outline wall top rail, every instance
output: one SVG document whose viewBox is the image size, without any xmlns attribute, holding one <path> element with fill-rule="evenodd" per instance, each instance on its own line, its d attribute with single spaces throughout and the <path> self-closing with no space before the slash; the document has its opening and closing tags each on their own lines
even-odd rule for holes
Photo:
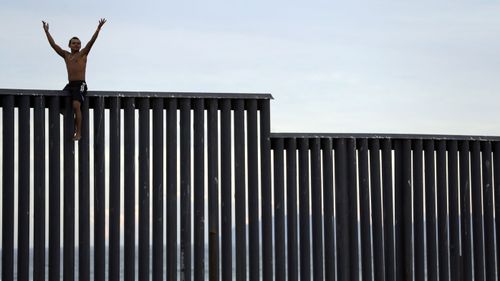
<svg viewBox="0 0 500 281">
<path fill-rule="evenodd" d="M 90 97 L 118 97 L 125 98 L 129 97 L 142 98 L 200 98 L 233 99 L 273 99 L 272 95 L 268 93 L 214 93 L 206 92 L 208 93 L 200 92 L 166 92 L 132 91 L 88 91 L 87 96 Z M 0 95 L 29 96 L 64 96 L 63 91 L 59 90 L 20 89 L 8 89 L 0 88 Z"/>
<path fill-rule="evenodd" d="M 409 140 L 446 140 L 469 141 L 500 141 L 500 136 L 480 136 L 458 135 L 435 135 L 429 134 L 425 135 L 413 134 L 367 134 L 359 133 L 361 134 L 341 133 L 271 133 L 270 135 L 271 139 L 279 139 L 277 138 L 288 139 L 293 138 L 298 139 L 305 138 L 312 139 L 316 138 L 323 139 L 321 138 L 332 139 L 344 139 L 342 138 L 350 139 L 354 138 L 359 139 L 376 139 Z"/>
</svg>

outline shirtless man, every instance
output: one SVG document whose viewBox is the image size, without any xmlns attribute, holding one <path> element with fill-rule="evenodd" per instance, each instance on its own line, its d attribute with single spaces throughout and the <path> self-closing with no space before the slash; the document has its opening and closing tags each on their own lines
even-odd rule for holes
<svg viewBox="0 0 500 281">
<path fill-rule="evenodd" d="M 87 57 L 102 27 L 106 21 L 106 19 L 100 19 L 97 29 L 92 37 L 85 47 L 81 49 L 81 41 L 76 37 L 71 38 L 68 45 L 71 51 L 71 52 L 66 51 L 56 44 L 49 32 L 49 26 L 47 22 L 42 21 L 47 38 L 52 48 L 65 60 L 68 76 L 69 83 L 65 86 L 64 90 L 70 93 L 72 97 L 73 103 L 75 126 L 75 131 L 73 135 L 73 140 L 81 140 L 81 122 L 82 118 L 81 109 L 81 103 L 84 101 L 87 90 L 87 85 L 85 81 L 86 66 L 87 62 Z"/>
</svg>

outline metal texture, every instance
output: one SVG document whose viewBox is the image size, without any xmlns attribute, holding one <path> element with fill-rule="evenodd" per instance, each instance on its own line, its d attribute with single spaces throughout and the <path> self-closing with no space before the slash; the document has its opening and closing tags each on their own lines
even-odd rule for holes
<svg viewBox="0 0 500 281">
<path fill-rule="evenodd" d="M 29 280 L 29 237 L 30 227 L 29 223 L 30 209 L 29 203 L 30 203 L 30 128 L 30 96 L 25 96 L 20 98 L 19 113 L 19 150 L 18 191 L 18 268 L 18 280 Z"/>
<path fill-rule="evenodd" d="M 139 276 L 139 280 L 149 280 L 150 248 L 150 184 L 149 180 L 150 164 L 150 113 L 149 108 L 150 104 L 149 99 L 142 98 L 138 100 L 139 106 L 139 153 L 138 157 L 139 161 L 139 210 L 138 214 L 139 218 L 138 226 L 139 230 L 139 254 L 139 266 L 138 270 Z"/>
<path fill-rule="evenodd" d="M 180 102 L 180 159 L 183 164 L 180 168 L 180 214 L 181 218 L 180 227 L 180 256 L 181 280 L 191 280 L 191 253 L 192 249 L 191 236 L 191 162 L 191 100 L 187 99 L 181 99 Z M 168 201 L 167 207 L 169 215 L 167 221 L 168 225 L 172 226 L 172 220 L 177 220 L 174 216 L 176 210 L 172 208 L 176 196 L 175 191 L 175 187 L 171 186 L 171 192 L 167 196 L 172 199 Z M 175 257 L 168 251 L 167 271 L 169 278 L 174 279 L 176 270 Z M 167 248 L 175 247 L 175 244 L 169 241 L 176 235 L 174 228 L 169 227 L 167 231 L 168 235 Z M 169 114 L 169 120 L 175 118 L 173 113 L 175 111 L 172 105 L 170 105 Z M 167 130 L 168 135 L 173 135 L 172 129 Z M 169 153 L 175 153 L 174 148 L 172 148 Z M 170 142 L 176 141 L 170 136 Z"/>
<path fill-rule="evenodd" d="M 373 262 L 374 270 L 374 280 L 381 281 L 386 279 L 385 268 L 385 258 L 384 235 L 384 225 L 383 223 L 384 215 L 383 196 L 381 170 L 381 153 L 380 140 L 375 139 L 369 141 L 370 171 L 371 199 L 372 208 L 373 238 L 373 252 L 375 253 Z"/>
<path fill-rule="evenodd" d="M 386 273 L 387 280 L 396 280 L 395 269 L 395 262 L 396 264 L 395 254 L 394 219 L 394 206 L 393 199 L 394 193 L 393 189 L 394 185 L 393 178 L 393 170 L 392 141 L 391 139 L 381 140 L 382 144 L 382 175 L 383 201 L 384 215 L 383 219 L 384 223 L 384 246 Z"/>
<path fill-rule="evenodd" d="M 109 160 L 110 164 L 109 171 L 109 280 L 114 281 L 120 280 L 120 270 L 121 266 L 120 261 L 120 225 L 121 207 L 120 203 L 122 191 L 121 188 L 121 143 L 120 139 L 121 133 L 121 116 L 120 112 L 121 102 L 120 98 L 110 98 L 110 111 L 109 116 L 110 120 L 109 133 L 110 145 Z"/>
<path fill-rule="evenodd" d="M 275 244 L 275 253 L 276 281 L 284 281 L 286 277 L 285 253 L 285 220 L 284 177 L 284 139 L 277 139 L 274 143 L 273 165 L 274 167 L 274 190 L 275 194 L 274 199 L 275 225 L 275 234 L 274 238 Z"/>
<path fill-rule="evenodd" d="M 177 276 L 177 223 L 177 171 L 178 173 L 177 164 L 177 111 L 178 99 L 169 99 L 167 102 L 167 143 L 166 147 L 167 151 L 167 170 L 166 174 L 167 178 L 166 194 L 167 208 L 166 212 L 167 236 L 167 240 L 166 244 L 167 248 L 167 280 L 176 280 Z M 181 168 L 181 178 L 185 176 L 183 168 Z M 189 141 L 185 139 L 182 139 L 182 143 L 187 141 L 187 145 L 191 145 Z M 182 237 L 181 239 L 188 239 L 190 243 L 190 234 L 186 237 Z M 186 218 L 190 224 L 190 217 Z M 181 231 L 184 236 L 185 233 Z M 191 280 L 187 278 L 184 280 Z M 181 248 L 182 246 L 182 240 L 181 241 Z"/>
<path fill-rule="evenodd" d="M 194 241 L 193 266 L 194 270 L 193 275 L 195 281 L 203 281 L 205 277 L 205 254 L 204 250 L 205 246 L 204 238 L 205 226 L 205 193 L 204 189 L 205 183 L 205 133 L 205 122 L 204 111 L 205 99 L 197 99 L 194 103 L 194 122 L 193 127 L 194 145 L 193 149 L 194 155 L 194 186 L 193 190 L 194 194 L 193 208 L 194 230 L 193 228 Z"/>
<path fill-rule="evenodd" d="M 64 115 L 64 128 L 63 132 L 64 154 L 64 162 L 63 173 L 64 181 L 63 192 L 64 200 L 63 207 L 64 223 L 63 240 L 63 280 L 73 281 L 75 277 L 75 195 L 75 144 L 72 139 L 74 132 L 74 113 L 71 99 L 66 96 L 63 100 L 65 110 Z"/>
<path fill-rule="evenodd" d="M 35 97 L 34 114 L 34 196 L 34 218 L 34 244 L 33 263 L 34 265 L 33 280 L 43 280 L 45 275 L 45 188 L 45 102 L 44 97 Z"/>
<path fill-rule="evenodd" d="M 270 133 L 270 95 L 215 94 L 210 93 L 91 92 L 82 106 L 82 140 L 73 142 L 74 118 L 71 98 L 58 91 L 0 89 L 0 102 L 2 121 L 2 280 L 44 280 L 48 273 L 49 280 L 105 280 L 150 280 L 206 280 L 443 280 L 496 280 L 498 276 L 499 233 L 497 226 L 500 210 L 500 141 L 500 137 L 476 136 L 367 134 L 322 134 Z M 33 236 L 34 255 L 31 268 L 29 252 L 30 232 Z M 106 235 L 105 218 L 109 199 L 109 235 Z M 28 220 L 32 211 L 34 219 L 33 230 Z M 59 257 L 62 231 L 63 258 Z M 122 268 L 120 242 L 124 241 Z M 122 196 L 124 221 L 120 220 Z M 90 245 L 92 227 L 94 247 Z M 95 265 L 90 264 L 92 254 Z"/>
<path fill-rule="evenodd" d="M 473 280 L 473 268 L 474 268 L 472 256 L 473 251 L 472 248 L 472 237 L 471 228 L 472 224 L 471 215 L 471 199 L 470 176 L 470 164 L 469 141 L 462 141 L 459 145 L 459 156 L 460 160 L 459 164 L 460 168 L 460 189 L 459 191 L 461 195 L 460 201 L 461 207 L 461 240 L 462 258 L 459 265 L 462 269 L 460 273 L 463 280 Z"/>
<path fill-rule="evenodd" d="M 225 241 L 221 245 L 221 280 L 226 281 L 233 280 L 232 269 L 233 256 L 232 253 L 232 246 L 233 242 L 232 235 L 232 183 L 232 177 L 231 138 L 232 133 L 231 122 L 231 101 L 226 99 L 220 101 L 221 114 L 221 134 L 220 144 L 221 150 L 221 207 L 221 241 Z"/>
<path fill-rule="evenodd" d="M 369 170 L 368 151 L 368 139 L 360 139 L 360 148 L 358 152 L 359 166 L 358 164 L 359 176 L 359 191 L 360 211 L 361 223 L 360 227 L 361 241 L 362 272 L 364 280 L 373 280 L 372 237 L 370 202 Z"/>
<path fill-rule="evenodd" d="M 338 262 L 337 267 L 337 274 L 338 280 L 349 280 L 351 275 L 351 252 L 349 248 L 350 240 L 355 238 L 350 235 L 348 212 L 349 214 L 348 195 L 347 159 L 346 146 L 346 139 L 338 139 L 334 141 L 335 157 L 334 163 L 335 171 L 335 201 L 336 225 L 337 257 L 342 257 L 342 259 L 337 259 Z"/>
<path fill-rule="evenodd" d="M 81 138 L 78 142 L 78 170 L 79 210 L 78 214 L 79 218 L 79 242 L 78 246 L 79 252 L 79 278 L 82 280 L 90 279 L 90 195 L 90 151 L 89 142 L 90 138 L 89 129 L 89 100 L 85 98 L 85 102 L 81 103 L 82 119 Z M 97 280 L 104 278 L 102 273 L 98 275 L 95 275 Z M 102 190 L 104 190 L 104 185 L 101 185 Z M 104 264 L 104 259 L 102 259 L 101 264 Z M 104 256 L 102 253 L 106 251 L 101 251 L 101 255 Z M 99 272 L 99 267 L 97 267 L 97 272 Z M 102 153 L 104 152 L 104 148 L 102 148 Z M 95 243 L 96 245 L 100 243 Z"/>
<path fill-rule="evenodd" d="M 218 114 L 217 109 L 218 105 L 217 100 L 213 99 L 208 100 L 207 125 L 207 132 L 208 178 L 208 193 L 209 233 L 209 280 L 214 281 L 219 280 L 219 262 L 220 258 L 219 243 L 219 189 L 218 146 Z"/>
<path fill-rule="evenodd" d="M 299 280 L 298 271 L 298 246 L 297 223 L 297 151 L 296 153 L 297 146 L 295 138 L 289 138 L 285 140 L 286 158 L 286 189 L 287 211 L 287 245 L 288 249 L 287 253 L 288 269 L 288 280 L 295 281 Z"/>
<path fill-rule="evenodd" d="M 482 160 L 482 176 L 483 202 L 484 224 L 485 253 L 486 279 L 489 280 L 493 280 L 497 279 L 497 269 L 495 247 L 488 245 L 495 245 L 495 232 L 494 209 L 493 189 L 492 166 L 492 149 L 491 142 L 481 142 Z"/>
<path fill-rule="evenodd" d="M 163 280 L 163 186 L 164 188 L 163 179 L 163 149 L 164 145 L 163 138 L 164 127 L 163 106 L 163 99 L 155 98 L 157 99 L 153 99 L 153 145 L 152 149 L 153 159 L 153 184 L 152 188 L 153 200 L 153 224 L 152 259 L 153 280 Z"/>
<path fill-rule="evenodd" d="M 415 280 L 425 280 L 425 235 L 424 230 L 425 220 L 424 203 L 425 205 L 424 193 L 423 150 L 423 141 L 419 139 L 412 142 L 414 146 L 413 155 L 413 201 L 414 219 L 415 223 L 414 228 L 414 258 Z"/>
<path fill-rule="evenodd" d="M 234 142 L 240 145 L 235 145 L 234 150 L 235 182 L 235 206 L 237 206 L 235 213 L 236 235 L 235 239 L 236 245 L 236 279 L 243 281 L 247 280 L 247 254 L 246 245 L 247 241 L 246 218 L 247 213 L 246 192 L 247 185 L 245 180 L 246 176 L 246 167 L 245 146 L 246 142 L 244 137 L 245 133 L 244 104 L 244 100 L 234 100 Z"/>
<path fill-rule="evenodd" d="M 335 250 L 336 246 L 335 241 L 335 224 L 334 201 L 334 184 L 333 180 L 334 176 L 333 161 L 333 143 L 331 139 L 321 140 L 323 171 L 322 175 L 323 181 L 323 197 L 324 219 L 324 244 L 325 248 L 324 253 L 324 259 L 325 280 L 331 281 L 335 280 L 335 265 L 336 261 L 335 256 Z"/>
<path fill-rule="evenodd" d="M 458 143 L 455 139 L 447 142 L 448 158 L 448 186 L 449 190 L 448 194 L 449 206 L 449 236 L 450 268 L 450 280 L 461 280 L 460 267 L 459 268 L 460 256 L 460 226 L 459 199 L 458 176 Z"/>
<path fill-rule="evenodd" d="M 470 143 L 471 147 L 471 182 L 472 204 L 472 224 L 473 230 L 472 234 L 473 236 L 474 258 L 474 274 L 475 280 L 485 280 L 486 276 L 485 259 L 484 254 L 485 250 L 483 224 L 483 211 L 482 207 L 483 195 L 483 191 L 481 183 L 481 160 L 480 141 L 474 141 Z"/>
<path fill-rule="evenodd" d="M 2 280 L 13 280 L 14 276 L 14 96 L 7 96 L 2 98 L 2 117 L 3 125 L 2 140 L 3 144 L 2 179 L 2 264 Z"/>
<path fill-rule="evenodd" d="M 247 114 L 247 144 L 248 166 L 248 184 L 247 188 L 248 204 L 248 223 L 249 263 L 249 280 L 259 280 L 259 252 L 259 205 L 258 156 L 257 123 L 257 100 L 246 100 Z"/>
<path fill-rule="evenodd" d="M 60 137 L 60 123 L 61 119 L 60 114 L 60 98 L 56 96 L 49 98 L 49 174 L 49 218 L 48 222 L 49 226 L 49 235 L 48 239 L 49 247 L 48 266 L 49 280 L 52 281 L 60 280 L 60 231 L 61 227 L 60 214 L 61 210 L 60 209 L 61 204 L 60 195 L 60 164 L 61 156 Z"/>
<path fill-rule="evenodd" d="M 94 222 L 95 226 L 94 231 L 94 274 L 95 280 L 105 280 L 105 258 L 106 254 L 105 247 L 105 187 L 105 129 L 104 98 L 100 97 L 95 99 L 94 118 L 94 184 Z M 84 135 L 82 138 L 86 138 Z"/>
<path fill-rule="evenodd" d="M 272 192 L 271 179 L 272 181 L 271 160 L 271 148 L 270 129 L 271 131 L 270 103 L 269 99 L 260 99 L 258 102 L 258 106 L 260 122 L 260 130 L 258 131 L 260 134 L 260 170 L 261 188 L 262 204 L 261 208 L 262 216 L 262 237 L 272 237 L 272 231 Z M 272 245 L 272 239 L 262 239 L 262 280 L 271 281 L 273 278 Z"/>
<path fill-rule="evenodd" d="M 300 242 L 299 246 L 300 256 L 300 280 L 310 280 L 311 276 L 311 251 L 310 222 L 310 201 L 309 178 L 310 180 L 309 171 L 309 139 L 299 139 L 298 142 L 299 166 L 299 183 L 298 187 L 299 203 L 299 236 Z"/>
<path fill-rule="evenodd" d="M 324 280 L 323 262 L 324 258 L 323 245 L 324 245 L 323 238 L 323 226 L 322 219 L 323 213 L 321 201 L 322 201 L 321 190 L 321 169 L 320 146 L 320 139 L 316 138 L 311 140 L 311 163 L 310 167 L 311 173 L 311 202 L 317 203 L 312 205 L 312 242 L 313 246 L 312 253 L 313 280 Z"/>
<path fill-rule="evenodd" d="M 426 140 L 424 143 L 425 169 L 424 171 L 425 175 L 426 215 L 427 255 L 428 280 L 438 280 L 438 259 L 437 252 L 438 254 L 437 237 L 437 223 L 436 219 L 437 215 L 436 203 L 435 164 L 435 145 L 433 140 Z"/>
<path fill-rule="evenodd" d="M 128 98 L 124 100 L 124 181 L 124 277 L 126 281 L 132 281 L 136 279 L 135 274 L 135 185 L 136 187 L 135 178 L 136 161 L 135 152 L 135 100 L 132 98 Z"/>
</svg>

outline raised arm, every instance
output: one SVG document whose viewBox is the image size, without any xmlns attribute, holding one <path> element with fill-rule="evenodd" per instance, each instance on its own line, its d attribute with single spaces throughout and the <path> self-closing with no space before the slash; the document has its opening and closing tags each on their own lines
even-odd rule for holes
<svg viewBox="0 0 500 281">
<path fill-rule="evenodd" d="M 89 53 L 93 45 L 97 38 L 102 26 L 106 23 L 106 19 L 100 19 L 97 29 L 94 34 L 90 40 L 86 45 L 81 51 L 85 55 Z"/>
<path fill-rule="evenodd" d="M 62 57 L 64 58 L 65 56 L 66 51 L 64 51 L 61 47 L 57 45 L 52 37 L 49 32 L 49 24 L 47 23 L 48 22 L 42 21 L 44 30 L 50 45 L 56 52 L 58 54 Z"/>
</svg>

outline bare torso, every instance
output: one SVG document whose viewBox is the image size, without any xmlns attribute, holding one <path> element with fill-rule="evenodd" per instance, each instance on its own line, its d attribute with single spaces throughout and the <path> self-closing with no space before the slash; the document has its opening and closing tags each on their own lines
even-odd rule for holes
<svg viewBox="0 0 500 281">
<path fill-rule="evenodd" d="M 87 61 L 87 55 L 82 54 L 82 52 L 71 53 L 67 52 L 64 58 L 68 74 L 68 81 L 72 81 L 85 80 L 86 67 Z"/>
</svg>

